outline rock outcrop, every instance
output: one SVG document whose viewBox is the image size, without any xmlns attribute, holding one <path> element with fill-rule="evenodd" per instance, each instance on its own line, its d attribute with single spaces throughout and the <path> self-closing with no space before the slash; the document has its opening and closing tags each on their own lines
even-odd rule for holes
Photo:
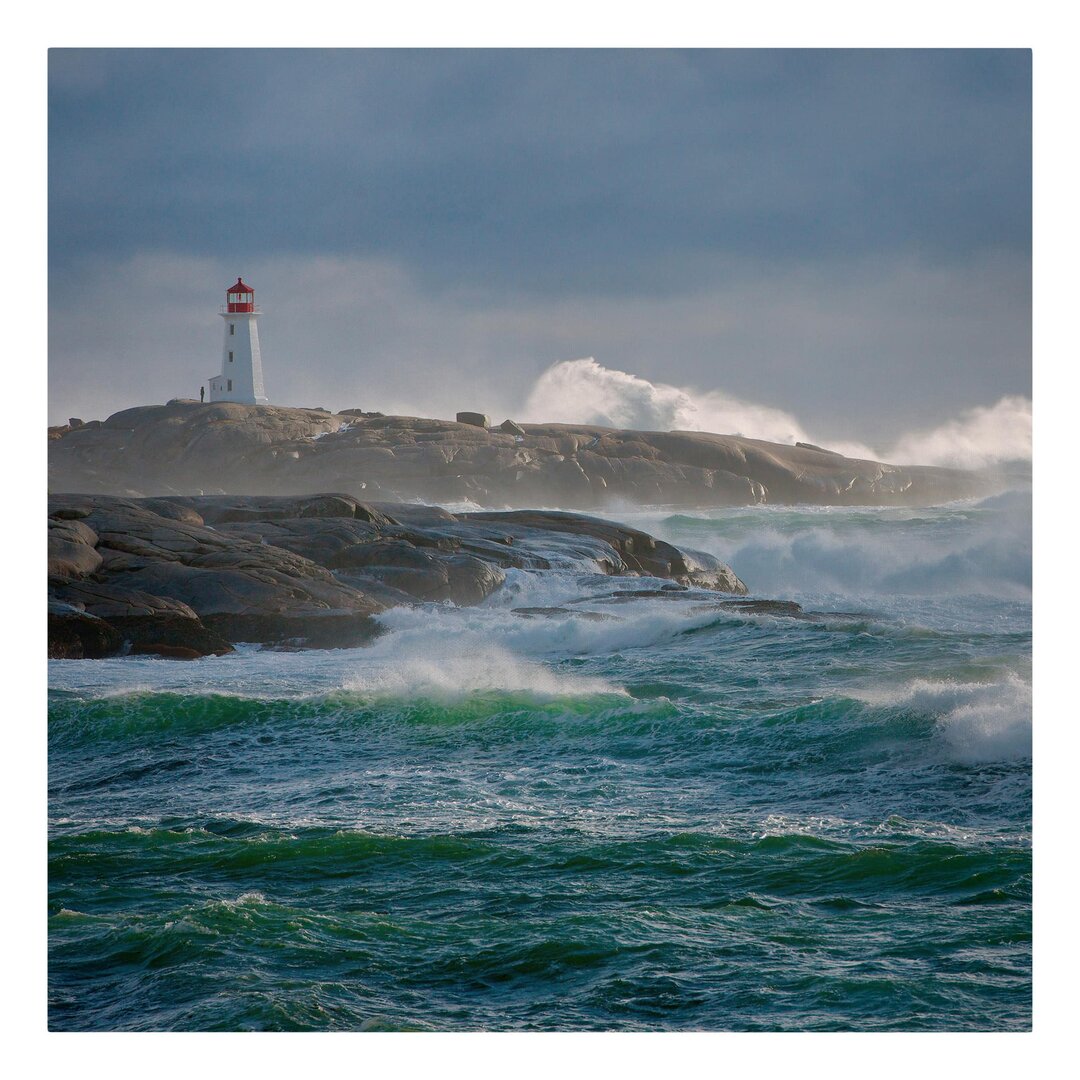
<svg viewBox="0 0 1080 1080">
<path fill-rule="evenodd" d="M 368 504 L 348 495 L 278 496 L 189 496 L 139 498 L 94 494 L 52 495 L 49 506 L 49 652 L 56 658 L 102 657 L 126 649 L 177 658 L 225 653 L 240 641 L 299 647 L 332 647 L 364 644 L 380 631 L 373 617 L 390 606 L 431 602 L 478 604 L 504 583 L 507 569 L 542 570 L 561 565 L 615 575 L 643 575 L 708 590 L 745 594 L 746 588 L 728 567 L 711 556 L 685 551 L 631 528 L 576 514 L 537 511 L 454 515 L 436 506 Z"/>
<path fill-rule="evenodd" d="M 468 414 L 469 423 L 366 413 L 176 400 L 164 405 L 127 409 L 101 421 L 49 430 L 50 490 L 140 496 L 262 491 L 301 495 L 314 491 L 342 490 L 375 500 L 421 499 L 432 502 L 469 499 L 486 507 L 564 506 L 580 510 L 634 504 L 733 505 L 772 503 L 837 505 L 926 504 L 988 492 L 986 479 L 962 470 L 886 464 L 854 459 L 809 444 L 787 445 L 740 437 L 687 431 L 643 432 L 582 425 L 505 423 L 493 430 L 481 414 Z"/>
<path fill-rule="evenodd" d="M 457 412 L 455 418 L 458 423 L 484 428 L 490 427 L 490 420 L 486 414 L 466 411 L 466 412 Z"/>
</svg>

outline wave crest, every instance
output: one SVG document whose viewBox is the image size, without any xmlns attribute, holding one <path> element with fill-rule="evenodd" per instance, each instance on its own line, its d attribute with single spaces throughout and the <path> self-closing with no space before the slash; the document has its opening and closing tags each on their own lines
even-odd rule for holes
<svg viewBox="0 0 1080 1080">
<path fill-rule="evenodd" d="M 1027 758 L 1032 754 L 1032 684 L 1012 673 L 1002 681 L 991 683 L 934 682 L 918 679 L 900 688 L 867 693 L 858 696 L 875 705 L 899 705 L 916 711 L 936 714 L 939 729 L 955 760 L 967 763 L 976 763 Z"/>
</svg>

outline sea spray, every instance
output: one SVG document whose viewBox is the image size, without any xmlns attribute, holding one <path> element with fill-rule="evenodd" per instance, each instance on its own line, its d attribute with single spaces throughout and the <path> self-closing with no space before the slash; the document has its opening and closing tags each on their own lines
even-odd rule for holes
<svg viewBox="0 0 1080 1080">
<path fill-rule="evenodd" d="M 891 442 L 871 445 L 814 434 L 790 413 L 764 404 L 748 402 L 719 389 L 699 389 L 652 382 L 637 375 L 602 365 L 591 357 L 554 363 L 536 380 L 519 412 L 520 419 L 535 423 L 576 423 L 651 431 L 690 430 L 734 435 L 788 444 L 805 441 L 857 459 L 879 460 L 901 465 L 931 465 L 975 469 L 1031 461 L 1032 401 L 1019 396 L 1005 396 L 992 405 L 973 407 L 939 425 L 906 434 Z"/>
<path fill-rule="evenodd" d="M 525 420 L 536 423 L 550 422 L 583 423 L 642 430 L 698 430 L 740 435 L 789 443 L 807 437 L 793 417 L 775 408 L 742 402 L 718 391 L 700 391 L 652 382 L 626 372 L 604 367 L 591 358 L 557 362 L 543 373 L 532 388 L 521 414 Z"/>
<path fill-rule="evenodd" d="M 1006 396 L 992 406 L 967 409 L 960 416 L 936 427 L 907 434 L 888 451 L 888 460 L 893 462 L 978 469 L 1010 462 L 1030 462 L 1032 458 L 1032 405 L 1031 400 L 1017 396 Z"/>
<path fill-rule="evenodd" d="M 1029 601 L 1031 593 L 1032 508 L 1030 492 L 1010 492 L 999 496 L 928 508 L 756 507 L 674 513 L 637 510 L 623 514 L 627 521 L 673 543 L 706 550 L 733 566 L 756 594 L 810 600 L 824 596 L 872 602 L 880 596 L 894 605 L 906 596 L 925 596 L 933 602 L 947 596 L 979 594 L 999 600 Z"/>
</svg>

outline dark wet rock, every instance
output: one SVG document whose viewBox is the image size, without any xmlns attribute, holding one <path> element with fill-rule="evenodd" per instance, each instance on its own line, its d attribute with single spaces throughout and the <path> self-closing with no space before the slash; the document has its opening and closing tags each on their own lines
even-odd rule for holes
<svg viewBox="0 0 1080 1080">
<path fill-rule="evenodd" d="M 57 505 L 50 505 L 49 516 L 51 520 L 80 520 L 88 516 L 92 511 L 92 504 L 89 496 L 81 506 L 76 499 L 69 504 Z"/>
<path fill-rule="evenodd" d="M 120 637 L 113 652 L 125 643 L 134 648 L 158 646 L 190 650 L 198 655 L 221 655 L 233 651 L 232 645 L 224 638 L 207 627 L 193 609 L 181 601 L 151 594 L 118 582 L 107 583 L 50 579 L 50 593 L 55 599 L 74 605 L 106 623 Z"/>
<path fill-rule="evenodd" d="M 527 618 L 560 616 L 577 618 L 587 621 L 619 621 L 619 617 L 606 613 L 557 606 L 553 607 L 521 607 L 511 609 L 511 613 L 518 616 Z"/>
<path fill-rule="evenodd" d="M 850 625 L 852 621 L 860 622 L 873 617 L 866 613 L 815 611 L 806 611 L 797 602 L 756 598 L 718 600 L 695 606 L 694 611 L 730 611 L 743 614 L 756 615 L 766 615 L 822 624 L 833 624 L 840 622 Z M 700 594 L 696 594 L 695 599 L 700 600 Z"/>
<path fill-rule="evenodd" d="M 692 593 L 688 588 L 674 591 L 663 588 L 651 589 L 617 590 L 604 595 L 603 599 L 618 602 L 627 602 L 643 598 L 673 601 L 683 601 L 695 598 L 700 599 L 700 593 Z"/>
<path fill-rule="evenodd" d="M 955 469 L 894 465 L 850 458 L 807 443 L 788 445 L 728 435 L 683 431 L 641 432 L 586 425 L 505 423 L 491 430 L 485 414 L 459 413 L 456 421 L 374 414 L 349 408 L 346 412 L 176 400 L 167 405 L 130 408 L 99 422 L 49 428 L 50 489 L 122 495 L 194 495 L 259 491 L 305 496 L 314 491 L 339 490 L 369 502 L 470 500 L 485 506 L 563 505 L 581 509 L 636 503 L 695 506 L 811 503 L 826 505 L 917 505 L 987 493 L 995 487 L 987 477 Z"/>
<path fill-rule="evenodd" d="M 88 613 L 78 605 L 50 598 L 48 609 L 48 657 L 54 659 L 88 659 L 101 658 L 115 653 L 123 647 L 123 636 L 105 620 Z"/>
<path fill-rule="evenodd" d="M 455 418 L 457 423 L 474 426 L 487 429 L 490 425 L 490 421 L 487 415 L 479 413 L 466 411 L 457 413 Z"/>
<path fill-rule="evenodd" d="M 835 451 L 825 449 L 812 443 L 804 442 L 795 442 L 796 447 L 815 451 L 819 453 L 828 454 L 838 457 L 842 457 L 842 455 Z"/>
<path fill-rule="evenodd" d="M 742 599 L 719 602 L 716 606 L 721 606 L 726 609 L 733 610 L 754 614 L 764 614 L 790 616 L 797 616 L 806 614 L 798 603 L 791 601 L 786 601 L 763 599 Z"/>
<path fill-rule="evenodd" d="M 535 571 L 561 566 L 602 573 L 667 578 L 677 590 L 687 585 L 736 593 L 747 591 L 730 569 L 709 556 L 684 552 L 635 529 L 596 518 L 557 512 L 514 512 L 454 515 L 440 508 L 368 503 L 337 492 L 304 496 L 181 496 L 138 499 L 106 495 L 58 494 L 50 498 L 50 597 L 60 605 L 50 617 L 50 656 L 104 655 L 123 648 L 176 658 L 229 652 L 235 642 L 256 642 L 287 647 L 350 647 L 367 643 L 381 631 L 373 617 L 390 606 L 421 603 L 479 604 L 504 584 L 508 569 Z"/>
<path fill-rule="evenodd" d="M 90 511 L 74 524 L 94 531 L 100 565 L 92 580 L 77 580 L 75 574 L 56 574 L 50 584 L 53 595 L 62 600 L 81 602 L 89 613 L 106 619 L 133 643 L 192 648 L 204 653 L 228 651 L 230 641 L 305 636 L 324 641 L 338 635 L 350 641 L 374 635 L 370 617 L 385 606 L 337 580 L 328 569 L 283 548 L 230 535 L 203 524 L 206 516 L 226 513 L 228 508 L 207 499 L 200 509 L 185 501 L 167 507 L 159 500 L 131 500 L 102 496 L 92 498 L 54 497 L 51 508 L 62 511 L 72 506 Z M 346 499 L 339 509 L 352 508 Z"/>
<path fill-rule="evenodd" d="M 206 616 L 204 620 L 208 628 L 231 641 L 289 645 L 310 649 L 335 648 L 351 648 L 367 645 L 382 633 L 381 628 L 366 614 L 345 609 L 316 610 L 302 609 L 296 611 L 223 613 Z M 377 602 L 371 595 L 361 594 L 369 602 L 383 608 L 391 605 Z"/>
<path fill-rule="evenodd" d="M 134 644 L 131 649 L 132 655 L 153 655 L 167 659 L 190 660 L 197 659 L 206 654 L 195 649 L 182 646 L 174 646 L 161 643 L 152 643 L 150 644 Z"/>
</svg>

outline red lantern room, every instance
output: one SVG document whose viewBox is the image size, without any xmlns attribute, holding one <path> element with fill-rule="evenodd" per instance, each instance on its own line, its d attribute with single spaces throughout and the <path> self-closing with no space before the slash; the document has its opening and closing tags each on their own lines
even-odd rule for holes
<svg viewBox="0 0 1080 1080">
<path fill-rule="evenodd" d="M 251 313 L 255 311 L 254 298 L 254 293 L 252 288 L 246 284 L 238 277 L 237 282 L 227 290 L 227 313 Z"/>
</svg>

